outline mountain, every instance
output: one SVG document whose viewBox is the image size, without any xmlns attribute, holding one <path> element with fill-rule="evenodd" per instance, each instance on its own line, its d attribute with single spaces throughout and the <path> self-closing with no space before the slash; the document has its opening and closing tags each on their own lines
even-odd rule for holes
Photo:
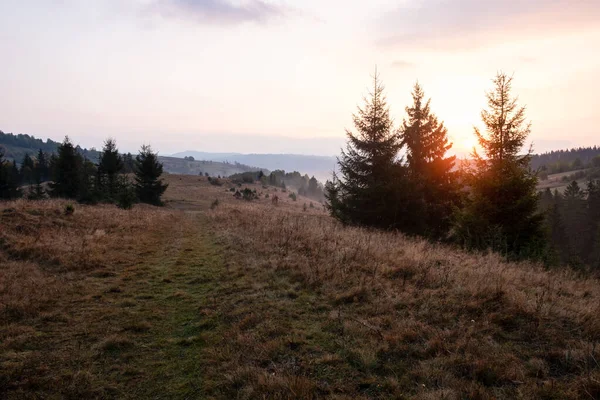
<svg viewBox="0 0 600 400">
<path fill-rule="evenodd" d="M 171 155 L 179 158 L 188 157 L 192 157 L 197 160 L 202 160 L 245 164 L 259 167 L 273 171 L 276 170 L 283 170 L 287 172 L 296 171 L 316 177 L 319 181 L 324 182 L 331 178 L 332 172 L 336 166 L 337 161 L 336 157 L 292 154 L 253 154 L 231 153 L 214 153 L 194 151 L 185 151 Z"/>
</svg>

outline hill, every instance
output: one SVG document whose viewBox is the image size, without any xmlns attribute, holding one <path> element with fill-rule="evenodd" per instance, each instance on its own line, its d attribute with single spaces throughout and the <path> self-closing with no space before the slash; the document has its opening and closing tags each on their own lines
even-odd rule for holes
<svg viewBox="0 0 600 400">
<path fill-rule="evenodd" d="M 212 153 L 192 151 L 187 151 L 174 154 L 172 156 L 181 158 L 191 156 L 198 160 L 208 160 L 224 162 L 236 162 L 248 165 L 258 166 L 270 170 L 299 171 L 310 176 L 315 176 L 319 181 L 324 182 L 331 178 L 332 172 L 336 166 L 337 161 L 336 157 L 290 154 L 251 154 L 229 153 Z"/>
<path fill-rule="evenodd" d="M 583 277 L 567 270 L 547 270 L 530 262 L 508 263 L 495 254 L 471 254 L 397 234 L 342 226 L 331 219 L 319 205 L 310 208 L 308 199 L 298 196 L 295 201 L 279 188 L 252 184 L 212 186 L 205 177 L 168 175 L 164 209 L 138 205 L 128 212 L 109 205 L 77 206 L 71 216 L 62 211 L 68 203 L 58 200 L 31 202 L 22 200 L 0 205 L 0 367 L 0 398 L 305 398 L 360 399 L 383 398 L 430 399 L 575 399 L 600 397 L 600 323 L 600 287 L 596 278 Z M 256 192 L 255 201 L 236 200 L 231 189 Z"/>
<path fill-rule="evenodd" d="M 51 139 L 42 140 L 26 134 L 19 134 L 5 133 L 0 130 L 0 146 L 4 148 L 6 158 L 10 160 L 16 160 L 18 164 L 24 158 L 25 154 L 33 155 L 37 154 L 40 149 L 47 153 L 55 153 L 60 143 L 56 142 Z M 91 161 L 96 163 L 99 158 L 99 152 L 93 149 L 89 150 L 78 146 L 76 148 L 79 153 Z"/>
<path fill-rule="evenodd" d="M 591 147 L 584 147 L 553 151 L 540 154 L 535 154 L 532 156 L 531 165 L 534 170 L 541 169 L 548 174 L 556 174 L 593 167 L 600 167 L 600 147 L 595 146 Z"/>
<path fill-rule="evenodd" d="M 225 177 L 236 174 L 253 171 L 262 171 L 266 174 L 270 173 L 268 170 L 256 167 L 253 167 L 235 162 L 234 163 L 213 161 L 209 160 L 194 160 L 172 157 L 159 156 L 159 161 L 163 164 L 165 172 L 172 174 L 195 175 L 203 175 L 207 174 L 212 177 L 216 177 L 218 176 Z"/>
</svg>

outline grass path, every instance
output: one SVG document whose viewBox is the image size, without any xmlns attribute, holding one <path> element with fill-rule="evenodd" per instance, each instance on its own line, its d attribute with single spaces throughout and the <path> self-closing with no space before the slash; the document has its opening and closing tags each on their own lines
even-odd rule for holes
<svg viewBox="0 0 600 400">
<path fill-rule="evenodd" d="M 115 302 L 121 301 L 121 305 L 127 309 L 126 316 L 118 321 L 129 339 L 136 343 L 132 346 L 116 346 L 116 363 L 122 362 L 128 366 L 124 371 L 125 378 L 121 393 L 131 398 L 182 399 L 201 398 L 204 385 L 203 372 L 208 367 L 202 358 L 202 349 L 216 340 L 218 324 L 211 312 L 211 305 L 215 300 L 215 293 L 227 282 L 222 275 L 223 269 L 222 251 L 203 227 L 201 217 L 190 214 L 191 223 L 175 229 L 172 236 L 165 241 L 164 248 L 155 251 L 149 261 L 135 267 L 120 279 L 125 290 L 114 294 Z M 112 365 L 103 369 L 104 376 L 116 367 Z"/>
<path fill-rule="evenodd" d="M 200 214 L 189 213 L 162 232 L 149 232 L 134 245 L 125 245 L 116 251 L 115 264 L 70 277 L 71 286 L 64 287 L 52 309 L 35 319 L 18 321 L 0 330 L 0 337 L 10 338 L 0 348 L 0 398 L 128 398 L 183 399 L 203 398 L 203 373 L 207 366 L 202 357 L 202 349 L 218 339 L 218 324 L 212 311 L 216 292 L 229 282 L 224 275 L 222 250 L 207 231 Z"/>
</svg>

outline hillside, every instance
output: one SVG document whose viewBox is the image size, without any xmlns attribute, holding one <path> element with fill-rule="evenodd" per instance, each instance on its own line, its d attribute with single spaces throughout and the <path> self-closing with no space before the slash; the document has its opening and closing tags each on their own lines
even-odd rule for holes
<svg viewBox="0 0 600 400">
<path fill-rule="evenodd" d="M 0 146 L 4 149 L 6 158 L 10 160 L 16 160 L 18 164 L 26 154 L 33 155 L 37 154 L 40 149 L 47 153 L 55 153 L 60 143 L 50 139 L 42 140 L 26 134 L 19 134 L 5 133 L 0 130 Z M 93 149 L 89 150 L 79 146 L 75 147 L 80 154 L 93 162 L 97 162 L 99 156 L 99 152 Z"/>
<path fill-rule="evenodd" d="M 207 174 L 212 177 L 216 177 L 219 176 L 224 177 L 245 172 L 256 171 L 262 170 L 265 174 L 271 173 L 267 170 L 238 163 L 221 162 L 205 160 L 186 160 L 182 158 L 159 156 L 159 161 L 163 164 L 165 172 L 172 174 L 194 175 Z"/>
<path fill-rule="evenodd" d="M 37 202 L 20 201 L 0 204 L 0 319 L 0 398 L 280 398 L 533 399 L 592 399 L 600 397 L 600 324 L 600 286 L 597 279 L 580 277 L 566 270 L 546 270 L 532 263 L 507 263 L 494 254 L 471 254 L 395 234 L 348 227 L 335 223 L 320 206 L 300 197 L 295 201 L 280 189 L 253 184 L 212 186 L 205 177 L 169 175 L 164 209 L 139 205 L 127 212 L 108 205 L 88 206 L 76 205 L 73 216 L 62 213 L 67 202 L 56 200 Z M 258 198 L 252 201 L 236 200 L 230 190 L 255 189 Z"/>
<path fill-rule="evenodd" d="M 248 165 L 257 166 L 270 170 L 300 171 L 311 176 L 315 176 L 319 181 L 324 182 L 331 178 L 332 172 L 336 166 L 337 161 L 336 157 L 290 154 L 250 154 L 228 153 L 212 153 L 192 151 L 186 151 L 172 155 L 181 158 L 191 156 L 198 160 L 208 160 L 224 162 L 227 161 L 232 163 L 236 162 Z"/>
</svg>

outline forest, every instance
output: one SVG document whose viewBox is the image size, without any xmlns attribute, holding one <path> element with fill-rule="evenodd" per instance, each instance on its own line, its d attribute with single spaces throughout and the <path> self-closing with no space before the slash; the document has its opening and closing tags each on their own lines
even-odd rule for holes
<svg viewBox="0 0 600 400">
<path fill-rule="evenodd" d="M 11 162 L 6 159 L 4 151 L 0 146 L 0 200 L 11 200 L 25 196 L 31 200 L 40 200 L 50 197 L 71 199 L 84 203 L 114 203 L 125 209 L 130 209 L 136 201 L 157 205 L 162 205 L 161 196 L 167 187 L 160 179 L 163 172 L 163 167 L 156 155 L 149 146 L 142 146 L 135 159 L 130 153 L 123 155 L 119 153 L 115 140 L 107 139 L 98 157 L 98 163 L 94 163 L 82 155 L 67 136 L 63 142 L 59 144 L 56 152 L 45 152 L 42 147 L 33 158 L 26 152 L 19 166 L 15 160 Z M 133 182 L 129 177 L 132 173 L 134 177 Z"/>
<path fill-rule="evenodd" d="M 473 150 L 471 163 L 456 164 L 456 157 L 448 154 L 452 147 L 446 127 L 432 111 L 431 100 L 426 98 L 423 88 L 417 83 L 412 93 L 413 103 L 406 108 L 406 117 L 398 128 L 394 128 L 381 79 L 375 74 L 372 89 L 364 104 L 353 117 L 356 131 L 347 130 L 347 146 L 339 158 L 339 171 L 326 185 L 327 206 L 331 215 L 345 224 L 374 227 L 454 244 L 471 251 L 495 251 L 512 260 L 527 259 L 538 260 L 547 265 L 568 265 L 582 270 L 591 269 L 597 272 L 600 268 L 600 225 L 599 180 L 594 180 L 592 173 L 585 189 L 573 182 L 564 193 L 538 192 L 537 185 L 541 168 L 533 169 L 533 163 L 549 162 L 548 170 L 560 163 L 568 164 L 572 167 L 598 169 L 597 147 L 535 156 L 526 142 L 532 126 L 512 90 L 513 77 L 500 73 L 494 78 L 492 89 L 486 93 L 488 107 L 480 113 L 485 129 L 473 128 L 480 150 Z"/>
</svg>

